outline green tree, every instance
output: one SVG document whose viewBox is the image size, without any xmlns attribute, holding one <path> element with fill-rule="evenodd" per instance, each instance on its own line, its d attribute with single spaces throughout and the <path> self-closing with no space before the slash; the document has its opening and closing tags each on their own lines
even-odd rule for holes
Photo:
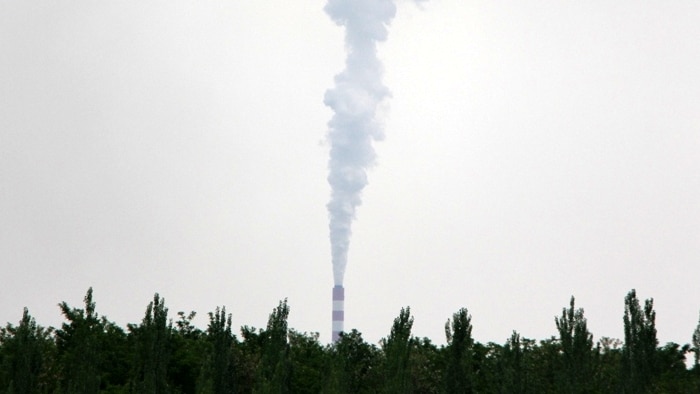
<svg viewBox="0 0 700 394">
<path fill-rule="evenodd" d="M 380 350 L 375 346 L 364 341 L 360 332 L 354 329 L 348 332 L 342 332 L 338 340 L 332 344 L 328 350 L 331 360 L 330 364 L 331 368 L 330 375 L 323 392 L 338 394 L 374 393 L 379 392 L 382 379 L 379 368 L 382 361 Z"/>
<path fill-rule="evenodd" d="M 453 314 L 452 320 L 448 319 L 445 325 L 445 332 L 447 341 L 447 345 L 446 349 L 448 358 L 446 367 L 445 380 L 445 384 L 446 392 L 451 394 L 456 393 L 472 393 L 472 350 L 473 344 L 471 318 L 466 308 L 461 308 L 457 313 Z"/>
<path fill-rule="evenodd" d="M 682 346 L 676 343 L 669 342 L 664 346 L 657 349 L 655 360 L 657 373 L 655 380 L 651 382 L 650 392 L 655 393 L 697 393 L 697 387 L 693 387 L 692 374 L 687 370 L 685 354 L 690 351 L 690 345 L 687 344 Z"/>
<path fill-rule="evenodd" d="M 692 336 L 692 350 L 694 354 L 694 369 L 700 370 L 700 319 L 699 317 L 698 324 L 696 327 Z"/>
<path fill-rule="evenodd" d="M 291 392 L 296 393 L 321 393 L 325 378 L 329 372 L 328 357 L 319 341 L 319 333 L 301 333 L 294 330 L 289 330 L 290 360 L 292 372 L 291 381 Z"/>
<path fill-rule="evenodd" d="M 622 362 L 621 340 L 607 337 L 603 337 L 598 340 L 594 353 L 593 370 L 593 379 L 596 392 L 602 393 L 619 392 L 621 385 L 620 379 L 621 375 L 619 372 L 621 368 Z"/>
<path fill-rule="evenodd" d="M 221 394 L 230 393 L 235 391 L 235 384 L 234 365 L 232 349 L 235 339 L 232 333 L 231 326 L 231 315 L 226 315 L 225 307 L 221 308 L 217 307 L 214 313 L 209 312 L 209 324 L 207 329 L 206 338 L 209 345 L 206 359 L 200 380 L 198 391 L 200 393 L 206 393 Z"/>
<path fill-rule="evenodd" d="M 84 298 L 84 309 L 72 308 L 64 301 L 58 305 L 67 322 L 63 323 L 61 329 L 56 331 L 56 340 L 61 368 L 60 384 L 64 393 L 97 393 L 103 388 L 113 385 L 123 384 L 124 375 L 117 372 L 121 368 L 125 368 L 126 359 L 120 358 L 125 347 L 124 337 L 118 328 L 104 317 L 97 314 L 93 297 L 93 289 L 89 288 Z"/>
<path fill-rule="evenodd" d="M 190 393 L 195 393 L 205 359 L 207 355 L 207 344 L 203 332 L 192 324 L 192 320 L 196 317 L 196 312 L 192 311 L 186 314 L 184 311 L 178 311 L 178 317 L 172 330 L 171 341 L 171 354 L 168 366 L 168 379 L 173 392 Z"/>
<path fill-rule="evenodd" d="M 500 366 L 499 393 L 522 393 L 526 392 L 525 385 L 526 381 L 525 376 L 523 362 L 524 357 L 520 334 L 515 331 L 513 331 L 509 339 L 507 340 L 500 353 Z"/>
<path fill-rule="evenodd" d="M 24 308 L 22 317 L 17 327 L 9 323 L 4 327 L 0 327 L 0 392 L 18 394 L 29 394 L 49 392 L 53 386 L 53 377 L 51 371 L 53 356 L 56 347 L 51 337 L 52 329 L 39 326 L 29 313 L 27 308 Z"/>
<path fill-rule="evenodd" d="M 145 315 L 140 325 L 129 325 L 129 329 L 133 338 L 135 348 L 134 355 L 131 389 L 132 393 L 142 393 L 163 394 L 170 393 L 171 389 L 168 379 L 168 370 L 172 349 L 172 325 L 168 323 L 167 315 L 168 310 L 165 306 L 165 301 L 156 293 L 152 302 L 148 304 Z"/>
<path fill-rule="evenodd" d="M 690 351 L 692 351 L 694 356 L 693 365 L 691 372 L 692 383 L 690 384 L 691 388 L 695 389 L 695 392 L 700 392 L 700 317 L 698 323 L 693 333 Z"/>
<path fill-rule="evenodd" d="M 523 358 L 525 386 L 528 393 L 557 393 L 555 384 L 557 367 L 561 353 L 561 347 L 559 341 L 554 337 L 549 338 L 538 342 L 532 339 L 522 338 L 521 343 L 523 350 Z"/>
<path fill-rule="evenodd" d="M 559 333 L 562 352 L 562 361 L 560 369 L 559 392 L 564 393 L 581 393 L 590 391 L 592 382 L 592 359 L 593 339 L 592 334 L 588 331 L 583 309 L 575 309 L 575 300 L 572 295 L 569 308 L 563 308 L 561 318 L 555 317 L 556 326 Z"/>
<path fill-rule="evenodd" d="M 103 316 L 103 333 L 101 334 L 102 352 L 101 358 L 102 364 L 100 368 L 102 376 L 100 394 L 117 393 L 128 393 L 129 377 L 131 362 L 133 358 L 127 335 L 123 329 L 112 322 L 107 321 Z"/>
<path fill-rule="evenodd" d="M 657 334 L 655 326 L 655 320 L 656 314 L 653 308 L 653 299 L 646 299 L 643 310 L 636 295 L 636 291 L 632 289 L 625 298 L 624 329 L 625 339 L 622 351 L 622 376 L 623 392 L 636 394 L 646 392 L 650 383 L 656 375 L 655 360 L 656 349 L 658 345 Z"/>
<path fill-rule="evenodd" d="M 442 379 L 444 372 L 444 357 L 437 347 L 433 344 L 429 338 L 421 338 L 423 339 L 414 338 L 413 343 L 413 349 L 410 355 L 409 363 L 410 367 L 410 374 L 412 378 L 412 385 L 414 392 L 424 394 L 439 393 L 441 388 Z"/>
<path fill-rule="evenodd" d="M 475 341 L 471 350 L 472 356 L 472 370 L 471 374 L 472 380 L 472 391 L 476 393 L 498 393 L 498 383 L 502 376 L 499 372 L 499 355 L 503 347 L 493 342 L 483 344 Z M 436 386 L 442 390 L 445 390 L 444 378 L 446 367 L 446 349 L 443 345 L 442 349 L 442 364 L 437 367 L 441 375 L 441 383 Z"/>
<path fill-rule="evenodd" d="M 406 307 L 401 309 L 399 316 L 394 320 L 389 337 L 382 340 L 382 346 L 385 356 L 385 363 L 384 367 L 385 375 L 385 384 L 384 391 L 387 393 L 398 393 L 403 394 L 413 392 L 412 382 L 410 374 L 410 367 L 409 363 L 414 345 L 411 335 L 411 331 L 414 319 L 410 314 L 410 307 Z"/>
<path fill-rule="evenodd" d="M 261 361 L 264 337 L 263 330 L 248 326 L 243 326 L 241 329 L 242 342 L 238 344 L 234 348 L 235 358 L 237 367 L 235 371 L 238 392 L 243 393 L 252 393 L 260 376 L 259 372 Z"/>
<path fill-rule="evenodd" d="M 262 340 L 262 353 L 259 371 L 259 377 L 256 382 L 256 388 L 253 392 L 266 393 L 286 393 L 290 392 L 291 375 L 291 367 L 289 354 L 288 333 L 288 318 L 290 310 L 286 299 L 279 303 L 278 307 L 274 308 L 269 317 L 266 330 L 261 332 Z"/>
</svg>

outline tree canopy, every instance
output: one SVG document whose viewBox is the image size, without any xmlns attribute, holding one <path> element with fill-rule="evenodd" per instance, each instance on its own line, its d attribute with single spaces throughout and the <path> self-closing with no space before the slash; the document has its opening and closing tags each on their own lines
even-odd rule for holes
<svg viewBox="0 0 700 394">
<path fill-rule="evenodd" d="M 608 393 L 700 393 L 700 321 L 694 331 L 689 327 L 689 344 L 658 344 L 653 298 L 640 302 L 633 288 L 621 304 L 624 340 L 602 337 L 595 342 L 582 309 L 577 307 L 573 296 L 554 321 L 555 336 L 540 340 L 524 338 L 516 331 L 502 343 L 480 343 L 472 337 L 472 318 L 466 307 L 458 309 L 445 323 L 446 345 L 437 346 L 428 338 L 417 338 L 412 332 L 414 318 L 409 307 L 402 308 L 390 327 L 388 335 L 377 344 L 368 343 L 356 328 L 342 333 L 336 343 L 320 344 L 318 333 L 300 333 L 287 325 L 291 309 L 285 298 L 273 309 L 263 330 L 244 325 L 236 334 L 231 324 L 231 315 L 222 305 L 208 313 L 209 321 L 205 330 L 191 324 L 196 312 L 178 312 L 173 320 L 163 298 L 157 292 L 149 303 L 139 324 L 130 324 L 124 329 L 98 314 L 92 288 L 89 288 L 80 307 L 73 307 L 64 302 L 57 304 L 65 320 L 59 329 L 39 325 L 25 307 L 18 323 L 0 327 L 0 394 L 35 393 L 192 393 L 203 394 L 226 393 Z M 686 368 L 686 356 L 692 354 L 693 365 Z"/>
</svg>

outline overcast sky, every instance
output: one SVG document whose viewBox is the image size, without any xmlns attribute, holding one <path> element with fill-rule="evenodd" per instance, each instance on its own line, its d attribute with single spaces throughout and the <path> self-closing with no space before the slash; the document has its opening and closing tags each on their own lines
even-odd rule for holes
<svg viewBox="0 0 700 394">
<path fill-rule="evenodd" d="M 574 294 L 595 337 L 622 337 L 623 296 L 634 287 L 640 299 L 654 297 L 660 341 L 689 342 L 700 312 L 700 46 L 699 1 L 497 1 L 432 0 L 419 6 L 402 1 L 378 55 L 384 63 L 384 83 L 393 95 L 381 108 L 386 138 L 376 144 L 377 156 L 353 228 L 346 275 L 346 329 L 357 328 L 370 343 L 386 336 L 401 307 L 410 306 L 415 319 L 413 334 L 444 344 L 444 322 L 462 306 L 470 310 L 476 340 L 503 343 L 513 330 L 536 340 L 556 335 L 554 319 Z M 286 296 L 291 307 L 290 327 L 320 333 L 322 342 L 330 340 L 332 273 L 326 205 L 329 199 L 327 125 L 333 114 L 322 98 L 344 66 L 343 30 L 323 12 L 323 0 L 131 1 L 51 1 L 9 0 L 0 5 L 0 323 L 19 321 L 24 305 L 41 325 L 60 325 L 59 301 L 80 307 L 87 288 L 92 285 L 98 312 L 123 326 L 140 320 L 155 291 L 163 296 L 171 312 L 196 310 L 196 324 L 206 328 L 206 313 L 225 305 L 235 325 L 265 326 L 269 312 Z"/>
</svg>

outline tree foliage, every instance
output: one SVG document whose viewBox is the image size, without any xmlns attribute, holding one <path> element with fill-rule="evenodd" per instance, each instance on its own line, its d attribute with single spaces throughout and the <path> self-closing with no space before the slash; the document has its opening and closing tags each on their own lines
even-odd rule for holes
<svg viewBox="0 0 700 394">
<path fill-rule="evenodd" d="M 214 313 L 209 312 L 209 323 L 206 334 L 207 350 L 198 387 L 198 393 L 207 394 L 227 393 L 234 392 L 236 387 L 235 383 L 233 349 L 235 338 L 232 333 L 231 324 L 231 315 L 226 315 L 225 307 L 221 308 L 217 307 Z"/>
<path fill-rule="evenodd" d="M 401 309 L 399 316 L 394 319 L 389 336 L 382 340 L 382 348 L 384 352 L 385 358 L 384 370 L 385 374 L 385 381 L 384 392 L 389 393 L 409 393 L 413 392 L 412 381 L 409 374 L 410 370 L 409 362 L 414 343 L 413 342 L 411 332 L 414 319 L 410 313 L 410 307 L 406 307 Z"/>
<path fill-rule="evenodd" d="M 9 324 L 0 328 L 0 394 L 17 393 L 106 393 L 115 394 L 138 393 L 208 394 L 231 393 L 470 393 L 700 393 L 700 368 L 697 357 L 700 346 L 700 321 L 689 344 L 658 344 L 653 300 L 639 301 L 633 289 L 625 296 L 624 341 L 603 336 L 594 343 L 582 308 L 576 307 L 574 297 L 554 320 L 557 335 L 540 341 L 524 337 L 516 331 L 502 343 L 478 343 L 472 336 L 472 316 L 462 307 L 450 317 L 445 325 L 446 344 L 437 346 L 428 338 L 416 338 L 412 333 L 414 319 L 409 308 L 403 308 L 394 320 L 388 335 L 376 344 L 368 343 L 356 329 L 342 333 L 337 341 L 328 345 L 320 343 L 318 333 L 299 332 L 288 327 L 290 309 L 285 299 L 272 310 L 264 330 L 245 325 L 240 328 L 240 340 L 234 333 L 231 316 L 223 306 L 208 313 L 208 325 L 204 331 L 194 325 L 195 312 L 178 312 L 175 322 L 169 319 L 164 299 L 155 294 L 139 324 L 129 324 L 126 331 L 97 313 L 92 288 L 88 290 L 79 309 L 61 301 L 58 308 L 65 320 L 59 329 L 39 326 L 25 307 L 18 325 Z M 693 369 L 686 368 L 686 354 L 696 356 Z"/>
<path fill-rule="evenodd" d="M 369 393 L 380 384 L 383 380 L 380 374 L 381 352 L 379 348 L 364 341 L 360 332 L 354 329 L 347 332 L 342 332 L 338 340 L 330 346 L 329 351 L 331 369 L 330 378 L 325 386 L 325 392 L 342 394 L 359 393 Z"/>
<path fill-rule="evenodd" d="M 653 299 L 646 299 L 643 310 L 633 288 L 625 298 L 625 312 L 623 317 L 625 338 L 622 350 L 622 390 L 626 393 L 642 393 L 646 391 L 657 372 L 655 366 L 655 357 L 658 344 L 655 322 L 656 313 L 653 308 Z"/>
<path fill-rule="evenodd" d="M 51 337 L 52 329 L 47 329 L 37 325 L 35 319 L 29 315 L 28 309 L 24 308 L 22 318 L 17 326 L 8 323 L 5 327 L 0 328 L 0 385 L 0 391 L 4 387 L 8 393 L 26 394 L 46 392 L 52 387 L 51 374 L 51 369 L 54 356 L 53 347 L 53 341 Z"/>
<path fill-rule="evenodd" d="M 694 355 L 694 369 L 700 369 L 700 317 L 698 323 L 693 333 L 692 338 L 692 348 Z"/>
<path fill-rule="evenodd" d="M 290 350 L 288 340 L 288 318 L 290 310 L 286 298 L 273 310 L 269 317 L 266 330 L 260 332 L 261 340 L 261 357 L 259 367 L 259 372 L 255 387 L 254 392 L 265 393 L 279 393 L 281 394 L 290 392 L 291 382 L 291 366 L 289 354 Z"/>
<path fill-rule="evenodd" d="M 473 345 L 471 317 L 466 308 L 462 308 L 452 316 L 452 320 L 448 319 L 445 325 L 445 331 L 447 342 L 446 355 L 447 353 L 447 368 L 445 376 L 445 385 L 447 393 L 472 393 L 472 349 Z"/>
<path fill-rule="evenodd" d="M 561 318 L 555 318 L 555 323 L 558 331 L 562 354 L 559 370 L 558 391 L 562 393 L 579 393 L 586 392 L 585 388 L 592 378 L 592 359 L 593 337 L 587 328 L 587 323 L 583 309 L 575 309 L 575 298 L 571 296 L 569 308 L 563 308 Z"/>
<path fill-rule="evenodd" d="M 156 293 L 151 303 L 149 303 L 141 325 L 130 325 L 129 328 L 132 334 L 135 348 L 133 365 L 134 369 L 131 382 L 131 391 L 135 393 L 143 393 L 166 394 L 172 392 L 168 378 L 168 367 L 173 345 L 172 340 L 173 332 L 172 325 L 168 323 L 167 315 L 168 310 L 165 306 L 165 300 Z"/>
</svg>

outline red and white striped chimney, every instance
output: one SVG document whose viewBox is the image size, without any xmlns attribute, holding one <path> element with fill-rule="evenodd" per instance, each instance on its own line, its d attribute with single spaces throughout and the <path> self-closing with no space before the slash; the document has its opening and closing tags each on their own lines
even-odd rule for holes
<svg viewBox="0 0 700 394">
<path fill-rule="evenodd" d="M 344 287 L 337 285 L 333 289 L 333 299 L 332 322 L 332 341 L 336 342 L 339 338 L 340 333 L 344 331 Z"/>
</svg>

